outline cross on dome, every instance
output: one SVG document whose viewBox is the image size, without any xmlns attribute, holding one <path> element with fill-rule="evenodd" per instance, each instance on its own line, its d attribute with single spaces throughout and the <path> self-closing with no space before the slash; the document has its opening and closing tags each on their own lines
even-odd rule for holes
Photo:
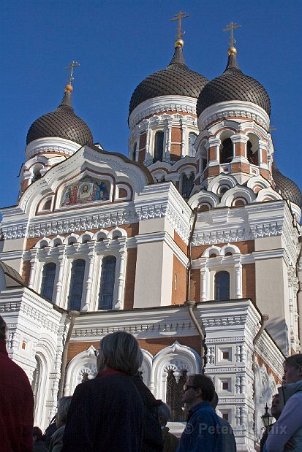
<svg viewBox="0 0 302 452">
<path fill-rule="evenodd" d="M 177 21 L 177 31 L 176 38 L 175 47 L 183 47 L 184 43 L 183 38 L 184 33 L 182 30 L 182 20 L 190 16 L 188 15 L 182 11 L 179 11 L 175 16 L 170 19 L 172 21 Z"/>
</svg>

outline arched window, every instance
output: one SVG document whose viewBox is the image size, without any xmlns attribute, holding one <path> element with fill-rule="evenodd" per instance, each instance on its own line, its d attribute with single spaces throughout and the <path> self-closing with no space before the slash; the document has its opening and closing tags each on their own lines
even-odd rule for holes
<svg viewBox="0 0 302 452">
<path fill-rule="evenodd" d="M 46 299 L 52 301 L 53 297 L 54 284 L 55 280 L 56 272 L 56 264 L 52 262 L 44 265 L 42 275 L 41 292 L 41 296 Z"/>
<path fill-rule="evenodd" d="M 195 141 L 196 143 L 197 134 L 193 132 L 190 132 L 189 135 L 189 150 L 188 154 L 190 157 L 194 157 L 196 153 L 196 151 L 194 147 Z"/>
<path fill-rule="evenodd" d="M 233 157 L 233 144 L 230 138 L 226 138 L 222 143 L 222 145 L 220 151 L 220 164 L 229 163 L 232 161 Z"/>
<path fill-rule="evenodd" d="M 195 175 L 193 172 L 189 175 L 191 176 L 187 176 L 184 172 L 182 175 L 182 183 L 181 188 L 182 196 L 185 198 L 189 198 L 190 195 L 194 185 Z"/>
<path fill-rule="evenodd" d="M 137 143 L 135 143 L 132 151 L 132 160 L 135 161 L 136 161 L 136 155 L 137 147 Z"/>
<path fill-rule="evenodd" d="M 162 131 L 157 131 L 154 138 L 154 162 L 158 161 L 162 161 L 163 157 L 164 143 L 164 132 Z"/>
<path fill-rule="evenodd" d="M 167 393 L 166 400 L 171 409 L 171 421 L 184 421 L 186 416 L 183 410 L 181 398 L 183 391 L 183 387 L 186 381 L 186 377 L 187 371 L 183 370 L 180 376 L 175 377 L 173 369 L 169 369 L 167 377 Z"/>
<path fill-rule="evenodd" d="M 253 145 L 251 141 L 248 141 L 247 144 L 247 158 L 250 163 L 255 165 L 259 165 L 258 152 L 258 150 L 253 150 Z"/>
<path fill-rule="evenodd" d="M 115 280 L 116 258 L 113 256 L 108 256 L 104 258 L 103 257 L 102 266 L 101 284 L 100 286 L 99 299 L 98 303 L 99 309 L 104 310 L 113 309 L 113 297 Z"/>
<path fill-rule="evenodd" d="M 230 274 L 226 271 L 220 271 L 215 274 L 215 295 L 214 297 L 216 301 L 227 300 L 231 299 L 230 298 Z"/>
<path fill-rule="evenodd" d="M 70 287 L 68 301 L 68 309 L 75 310 L 79 311 L 81 308 L 81 304 L 83 288 L 85 269 L 85 260 L 81 259 L 78 259 L 73 261 L 72 265 L 70 283 Z"/>
</svg>

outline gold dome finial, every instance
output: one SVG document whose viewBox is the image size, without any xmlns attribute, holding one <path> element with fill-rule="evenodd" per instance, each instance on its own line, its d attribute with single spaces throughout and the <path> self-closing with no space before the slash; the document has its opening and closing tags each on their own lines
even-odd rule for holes
<svg viewBox="0 0 302 452">
<path fill-rule="evenodd" d="M 181 49 L 184 45 L 183 37 L 184 33 L 182 30 L 182 19 L 189 17 L 187 14 L 182 11 L 181 11 L 169 20 L 173 21 L 177 21 L 177 31 L 176 35 L 175 48 L 177 47 L 181 47 Z"/>
<path fill-rule="evenodd" d="M 236 40 L 234 38 L 234 30 L 239 28 L 242 26 L 233 22 L 230 22 L 223 31 L 228 32 L 230 32 L 230 37 L 228 53 L 229 57 L 231 55 L 236 55 L 237 53 L 237 51 L 235 47 Z"/>
</svg>

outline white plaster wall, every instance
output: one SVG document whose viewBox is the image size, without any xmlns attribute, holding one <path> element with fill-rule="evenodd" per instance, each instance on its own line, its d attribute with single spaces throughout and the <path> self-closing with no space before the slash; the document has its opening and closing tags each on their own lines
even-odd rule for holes
<svg viewBox="0 0 302 452">
<path fill-rule="evenodd" d="M 278 248 L 282 248 L 282 240 L 281 236 L 277 236 L 273 237 L 266 237 L 258 239 L 255 240 L 255 251 L 273 250 Z"/>
<path fill-rule="evenodd" d="M 173 254 L 170 248 L 162 241 L 158 242 L 142 243 L 137 246 L 137 258 L 135 284 L 134 301 L 134 308 L 150 307 L 154 307 L 163 305 L 167 305 L 171 303 L 172 282 L 173 258 Z"/>
<path fill-rule="evenodd" d="M 141 221 L 139 226 L 139 230 L 140 234 L 147 234 L 157 232 L 159 231 L 164 232 L 164 231 L 169 233 L 173 238 L 174 231 L 174 227 L 169 223 L 165 217 L 161 218 L 150 219 L 146 221 Z"/>
<path fill-rule="evenodd" d="M 287 272 L 285 265 L 282 258 L 275 258 L 273 259 L 258 260 L 255 262 L 256 280 L 256 303 L 261 312 L 269 315 L 269 320 L 267 324 L 267 329 L 284 353 L 288 353 L 288 336 L 287 332 L 288 324 L 288 307 L 287 286 L 286 282 Z"/>
<path fill-rule="evenodd" d="M 25 242 L 25 238 L 19 238 L 21 239 L 6 240 L 4 241 L 3 248 L 3 252 L 7 252 L 11 251 L 22 250 L 24 249 Z"/>
</svg>

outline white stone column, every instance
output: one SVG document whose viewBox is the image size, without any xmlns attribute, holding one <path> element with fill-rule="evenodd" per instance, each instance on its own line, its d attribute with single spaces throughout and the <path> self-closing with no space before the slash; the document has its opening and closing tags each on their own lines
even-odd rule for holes
<svg viewBox="0 0 302 452">
<path fill-rule="evenodd" d="M 265 163 L 264 161 L 263 154 L 266 153 L 267 153 L 267 146 L 265 142 L 261 140 L 259 140 L 259 144 L 258 157 L 259 167 L 264 169 L 268 169 L 268 163 Z M 267 159 L 268 161 L 268 157 L 267 155 Z"/>
<path fill-rule="evenodd" d="M 56 293 L 54 298 L 56 306 L 64 307 L 65 303 L 66 300 L 63 299 L 62 294 L 62 290 L 64 278 L 64 274 L 65 254 L 65 246 L 60 244 L 59 249 L 58 264 L 56 288 Z"/>
<path fill-rule="evenodd" d="M 206 301 L 209 299 L 208 294 L 208 288 L 209 270 L 205 267 L 204 267 L 200 269 L 200 297 L 201 301 Z"/>
<path fill-rule="evenodd" d="M 240 262 L 239 262 L 235 264 L 235 294 L 236 298 L 242 298 L 242 266 Z"/>
<path fill-rule="evenodd" d="M 37 254 L 38 250 L 36 249 L 32 249 L 31 252 L 31 256 L 30 263 L 31 267 L 30 269 L 29 288 L 36 290 L 37 292 L 38 290 L 36 282 L 36 274 L 38 263 Z"/>
<path fill-rule="evenodd" d="M 145 155 L 145 159 L 144 163 L 145 165 L 149 165 L 153 163 L 153 160 L 154 152 L 152 148 L 151 150 L 152 146 L 151 139 L 152 131 L 150 127 L 149 120 L 148 121 L 146 127 L 146 142 Z"/>
<path fill-rule="evenodd" d="M 94 245 L 91 246 L 89 245 L 88 259 L 87 260 L 88 267 L 87 271 L 86 288 L 85 303 L 81 310 L 85 311 L 89 310 L 89 306 L 91 309 L 91 299 L 92 285 L 94 269 L 94 262 L 95 258 Z"/>
<path fill-rule="evenodd" d="M 221 140 L 216 138 L 209 138 L 208 143 L 207 141 L 208 160 L 208 166 L 215 166 L 219 164 L 220 162 L 219 153 L 219 149 L 221 142 Z M 212 148 L 213 149 L 214 147 L 215 151 L 215 155 L 214 156 L 210 156 L 209 154 L 209 150 Z"/>
<path fill-rule="evenodd" d="M 167 120 L 165 123 L 164 134 L 164 162 L 165 160 L 168 164 L 170 161 L 171 144 L 172 130 L 172 122 L 171 120 Z"/>
<path fill-rule="evenodd" d="M 119 309 L 123 308 L 124 296 L 125 276 L 127 251 L 125 245 L 120 251 L 119 263 L 116 274 L 117 274 L 117 299 L 116 303 L 114 307 L 115 309 Z"/>
<path fill-rule="evenodd" d="M 188 155 L 189 155 L 189 148 L 188 131 L 186 118 L 182 118 L 181 122 L 182 132 L 182 136 L 181 151 L 182 155 L 180 156 L 184 157 Z"/>
</svg>

